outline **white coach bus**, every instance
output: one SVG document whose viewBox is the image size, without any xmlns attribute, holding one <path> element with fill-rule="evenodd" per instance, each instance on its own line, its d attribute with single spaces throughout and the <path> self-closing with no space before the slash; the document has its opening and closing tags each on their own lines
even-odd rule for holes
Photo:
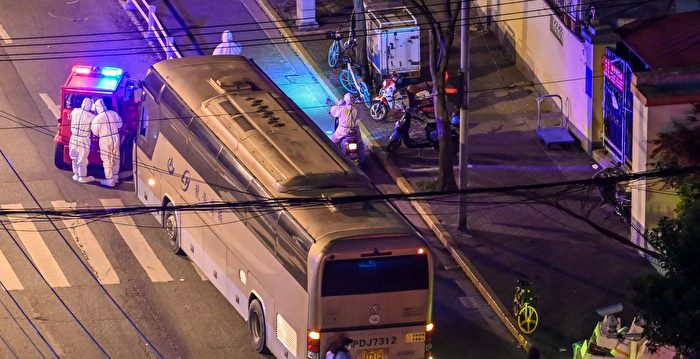
<svg viewBox="0 0 700 359">
<path fill-rule="evenodd" d="M 283 208 L 226 208 L 199 212 L 171 210 L 158 214 L 174 252 L 188 255 L 247 322 L 255 351 L 270 352 L 278 358 L 323 359 L 331 341 L 343 336 L 353 339 L 349 349 L 355 359 L 411 359 L 431 357 L 433 273 L 431 252 L 413 228 L 384 201 L 371 202 L 338 206 L 294 206 Z M 134 173 L 136 193 L 146 205 L 179 206 L 223 201 L 232 203 L 260 199 L 313 197 L 318 198 L 378 194 L 361 171 L 357 170 L 327 137 L 254 63 L 241 56 L 202 56 L 162 61 L 150 67 L 143 84 L 146 96 L 136 147 Z"/>
</svg>

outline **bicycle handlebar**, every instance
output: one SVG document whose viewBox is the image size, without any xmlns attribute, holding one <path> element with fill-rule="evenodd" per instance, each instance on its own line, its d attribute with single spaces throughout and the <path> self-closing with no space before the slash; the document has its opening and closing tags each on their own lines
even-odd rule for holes
<svg viewBox="0 0 700 359">
<path fill-rule="evenodd" d="M 521 287 L 529 287 L 533 284 L 526 280 L 519 279 L 517 280 L 516 281 L 517 285 Z"/>
</svg>

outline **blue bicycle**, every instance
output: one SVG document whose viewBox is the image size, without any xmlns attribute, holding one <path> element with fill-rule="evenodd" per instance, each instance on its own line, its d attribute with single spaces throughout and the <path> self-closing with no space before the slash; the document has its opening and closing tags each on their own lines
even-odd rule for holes
<svg viewBox="0 0 700 359">
<path fill-rule="evenodd" d="M 361 77 L 356 74 L 357 70 L 359 73 L 359 66 L 353 66 L 351 59 L 348 56 L 343 58 L 347 68 L 341 71 L 339 78 L 342 87 L 348 92 L 352 94 L 359 94 L 363 103 L 370 108 L 372 99 L 368 86 L 364 82 Z"/>
<path fill-rule="evenodd" d="M 343 55 L 343 57 L 355 57 L 356 40 L 351 32 L 348 37 L 347 41 L 343 41 L 343 36 L 340 30 L 340 25 L 335 32 L 328 32 L 327 35 L 329 39 L 333 40 L 328 50 L 327 60 L 329 67 L 334 68 L 338 63 L 339 58 Z"/>
</svg>

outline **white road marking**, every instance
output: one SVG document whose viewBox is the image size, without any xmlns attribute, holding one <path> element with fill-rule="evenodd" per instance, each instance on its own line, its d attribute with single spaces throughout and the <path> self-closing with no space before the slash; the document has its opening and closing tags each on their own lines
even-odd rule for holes
<svg viewBox="0 0 700 359">
<path fill-rule="evenodd" d="M 20 290 L 24 289 L 24 288 L 16 274 L 13 270 L 6 258 L 0 250 L 0 279 L 7 290 Z"/>
<path fill-rule="evenodd" d="M 69 287 L 70 284 L 33 223 L 31 223 L 26 215 L 13 215 L 8 217 L 15 231 L 15 235 L 20 238 L 29 255 L 40 272 L 46 279 L 51 287 Z M 23 209 L 22 204 L 10 204 L 1 206 L 5 209 Z"/>
<path fill-rule="evenodd" d="M 71 235 L 71 236 L 86 259 L 87 263 L 91 266 L 100 283 L 105 284 L 116 284 L 120 282 L 117 274 L 101 247 L 95 236 L 87 225 L 85 220 L 78 218 L 63 220 L 63 223 Z M 69 202 L 57 200 L 58 201 L 51 201 L 52 206 L 56 209 L 76 209 L 75 202 L 67 203 Z"/>
<path fill-rule="evenodd" d="M 44 93 L 39 93 L 39 95 L 45 103 L 56 119 L 60 118 L 60 106 L 53 102 L 53 101 L 48 94 Z"/>
<path fill-rule="evenodd" d="M 121 216 L 119 217 L 111 216 L 110 219 L 139 262 L 146 271 L 150 278 L 154 282 L 159 282 L 174 281 L 153 251 L 135 224 L 132 218 L 128 216 Z M 123 202 L 118 199 L 100 199 L 103 206 L 107 208 L 119 208 L 124 206 Z"/>
<path fill-rule="evenodd" d="M 10 36 L 1 24 L 0 27 L 0 38 L 7 44 L 12 44 L 13 42 L 12 38 Z"/>
<path fill-rule="evenodd" d="M 476 288 L 473 288 L 471 284 L 467 279 L 463 278 L 464 279 L 455 279 L 455 282 L 467 296 L 473 297 L 472 301 L 474 305 L 472 309 L 476 310 L 486 322 L 491 329 L 493 333 L 506 340 L 512 341 L 512 337 L 504 325 L 493 312 L 490 306 L 487 305 Z"/>
</svg>

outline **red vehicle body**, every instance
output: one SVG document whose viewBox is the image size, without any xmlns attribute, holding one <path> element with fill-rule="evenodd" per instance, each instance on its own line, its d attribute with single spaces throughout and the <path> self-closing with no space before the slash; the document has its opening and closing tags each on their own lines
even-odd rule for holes
<svg viewBox="0 0 700 359">
<path fill-rule="evenodd" d="M 55 139 L 55 165 L 60 169 L 71 169 L 71 160 L 69 156 L 69 142 L 71 135 L 71 113 L 73 109 L 80 107 L 84 98 L 89 97 L 95 100 L 102 98 L 107 108 L 116 111 L 121 117 L 124 123 L 120 131 L 120 158 L 122 171 L 132 169 L 133 140 L 138 127 L 139 113 L 141 109 L 141 97 L 136 95 L 136 90 L 140 88 L 138 81 L 130 79 L 128 75 L 118 68 L 112 67 L 97 67 L 77 65 L 72 68 L 70 75 L 61 89 L 61 107 Z M 98 137 L 91 136 L 90 152 L 88 158 L 88 165 L 101 165 L 102 163 L 99 152 Z"/>
</svg>

